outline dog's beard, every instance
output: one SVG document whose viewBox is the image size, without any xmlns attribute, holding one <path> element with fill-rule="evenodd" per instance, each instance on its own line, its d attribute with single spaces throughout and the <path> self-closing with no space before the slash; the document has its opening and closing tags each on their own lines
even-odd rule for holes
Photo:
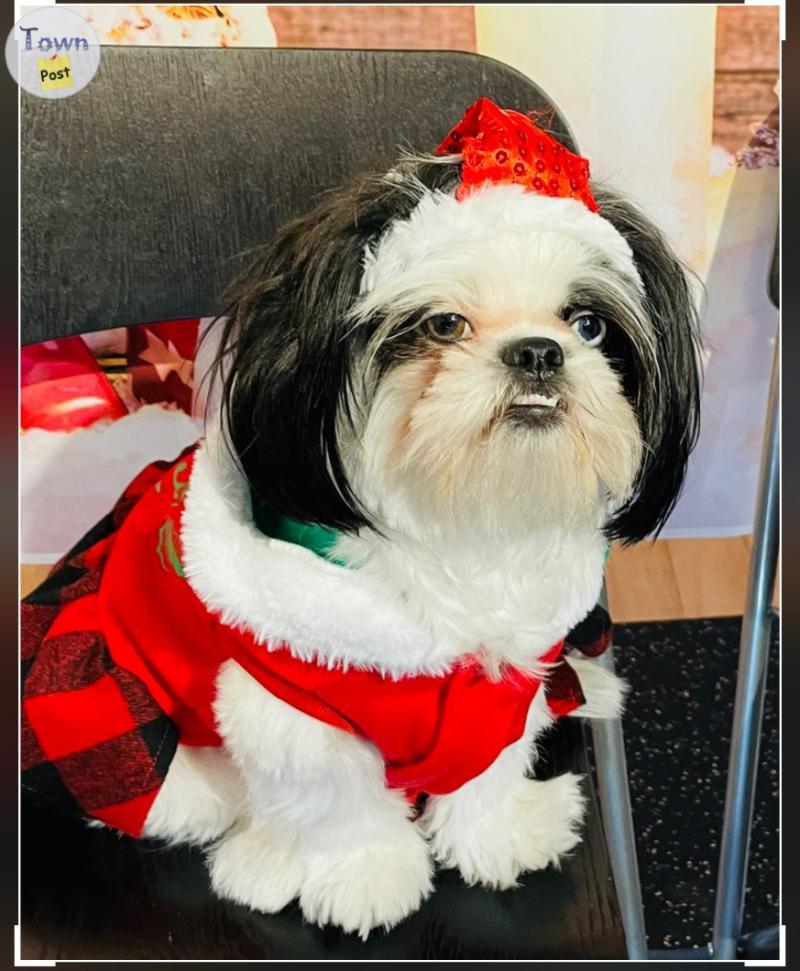
<svg viewBox="0 0 800 971">
<path fill-rule="evenodd" d="M 523 389 L 498 360 L 494 349 L 443 348 L 393 364 L 378 382 L 353 459 L 352 475 L 359 495 L 376 520 L 391 528 L 430 536 L 463 530 L 513 537 L 526 530 L 599 524 L 630 495 L 640 462 L 642 447 L 634 411 L 622 392 L 619 379 L 602 354 L 574 340 L 566 342 L 567 366 L 550 392 L 559 404 L 548 408 L 525 408 L 514 405 L 537 388 Z"/>
</svg>

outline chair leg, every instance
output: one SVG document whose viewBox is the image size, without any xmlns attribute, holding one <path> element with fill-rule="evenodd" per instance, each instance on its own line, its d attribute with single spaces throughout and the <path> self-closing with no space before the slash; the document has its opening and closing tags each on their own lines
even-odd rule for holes
<svg viewBox="0 0 800 971">
<path fill-rule="evenodd" d="M 629 960 L 646 960 L 647 952 L 644 918 L 626 763 L 622 725 L 620 719 L 596 720 L 591 721 L 592 738 L 602 816 L 622 918 Z M 613 670 L 613 647 L 609 647 L 597 662 Z"/>
<path fill-rule="evenodd" d="M 745 612 L 742 625 L 736 692 L 717 884 L 713 939 L 713 957 L 718 960 L 734 960 L 742 929 L 748 857 L 771 628 L 771 598 L 775 580 L 779 540 L 779 347 L 776 339 L 768 406 L 767 425 L 764 444 Z"/>
</svg>

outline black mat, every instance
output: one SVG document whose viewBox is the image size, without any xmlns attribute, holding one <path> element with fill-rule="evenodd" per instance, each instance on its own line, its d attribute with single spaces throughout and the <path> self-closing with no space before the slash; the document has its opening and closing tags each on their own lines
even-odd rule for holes
<svg viewBox="0 0 800 971">
<path fill-rule="evenodd" d="M 632 686 L 624 722 L 649 948 L 703 948 L 710 940 L 729 745 L 741 618 L 719 619 L 619 625 L 615 628 L 616 667 Z M 778 624 L 774 622 L 771 649 L 745 913 L 744 931 L 749 932 L 778 922 L 778 724 Z"/>
</svg>

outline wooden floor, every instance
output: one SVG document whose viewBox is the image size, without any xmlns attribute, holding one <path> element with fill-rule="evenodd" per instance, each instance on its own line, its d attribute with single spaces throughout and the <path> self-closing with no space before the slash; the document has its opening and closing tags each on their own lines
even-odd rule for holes
<svg viewBox="0 0 800 971">
<path fill-rule="evenodd" d="M 20 567 L 20 597 L 23 598 L 40 584 L 46 577 L 50 567 L 46 565 L 32 565 L 23 563 Z"/>
<path fill-rule="evenodd" d="M 657 540 L 626 549 L 614 547 L 607 568 L 607 583 L 610 611 L 615 623 L 707 617 L 736 616 L 743 613 L 751 540 L 750 536 L 725 539 L 691 540 Z M 23 597 L 47 576 L 48 566 L 23 565 L 21 569 L 21 592 Z"/>
<path fill-rule="evenodd" d="M 615 623 L 742 615 L 744 608 L 751 543 L 751 536 L 721 539 L 659 540 L 627 548 L 614 547 L 607 568 L 607 584 L 610 613 Z"/>
</svg>

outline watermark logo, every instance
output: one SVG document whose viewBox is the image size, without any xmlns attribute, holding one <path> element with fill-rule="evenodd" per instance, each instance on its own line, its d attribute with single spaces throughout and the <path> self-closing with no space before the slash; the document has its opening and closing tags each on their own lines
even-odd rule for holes
<svg viewBox="0 0 800 971">
<path fill-rule="evenodd" d="M 68 9 L 49 7 L 30 11 L 13 27 L 7 39 L 5 52 L 8 69 L 18 84 L 31 94 L 45 98 L 63 98 L 79 92 L 92 80 L 98 68 L 100 57 L 100 45 L 95 31 L 80 15 Z"/>
</svg>

